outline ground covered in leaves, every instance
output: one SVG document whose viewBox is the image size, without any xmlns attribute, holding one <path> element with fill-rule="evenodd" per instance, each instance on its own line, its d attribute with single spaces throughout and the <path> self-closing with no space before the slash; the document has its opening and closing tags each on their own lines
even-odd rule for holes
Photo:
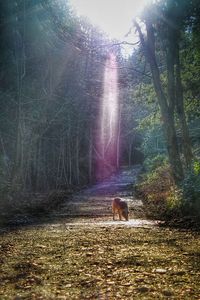
<svg viewBox="0 0 200 300">
<path fill-rule="evenodd" d="M 31 226 L 11 231 L 2 231 L 0 238 L 0 299 L 13 299 L 17 300 L 24 299 L 78 299 L 82 300 L 87 299 L 190 299 L 200 299 L 199 283 L 200 279 L 200 238 L 197 232 L 156 227 L 137 228 L 121 225 L 100 226 L 96 225 L 86 226 L 80 226 L 63 223 L 37 226 Z"/>
</svg>

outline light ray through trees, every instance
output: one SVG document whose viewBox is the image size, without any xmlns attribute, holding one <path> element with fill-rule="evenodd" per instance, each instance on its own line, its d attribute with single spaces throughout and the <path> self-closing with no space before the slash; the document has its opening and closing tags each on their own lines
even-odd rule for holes
<svg viewBox="0 0 200 300">
<path fill-rule="evenodd" d="M 99 124 L 99 134 L 97 143 L 97 147 L 99 156 L 97 163 L 97 178 L 101 179 L 109 175 L 112 171 L 116 169 L 118 158 L 118 134 L 119 114 L 118 91 L 118 74 L 116 57 L 112 52 L 108 57 L 106 61 L 104 73 L 103 88 L 103 95 L 101 101 L 100 113 Z"/>
</svg>

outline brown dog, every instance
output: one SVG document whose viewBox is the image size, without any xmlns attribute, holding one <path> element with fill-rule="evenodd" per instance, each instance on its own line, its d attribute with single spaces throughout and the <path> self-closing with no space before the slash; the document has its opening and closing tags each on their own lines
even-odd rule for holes
<svg viewBox="0 0 200 300">
<path fill-rule="evenodd" d="M 117 213 L 119 216 L 120 222 L 122 219 L 122 217 L 126 219 L 127 222 L 129 219 L 129 212 L 127 202 L 126 202 L 119 198 L 114 198 L 112 202 L 112 208 L 113 216 L 113 220 L 115 220 L 115 214 Z"/>
</svg>

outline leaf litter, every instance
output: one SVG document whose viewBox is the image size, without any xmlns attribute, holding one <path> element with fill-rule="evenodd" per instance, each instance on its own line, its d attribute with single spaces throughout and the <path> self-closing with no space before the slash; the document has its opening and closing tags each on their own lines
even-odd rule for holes
<svg viewBox="0 0 200 300">
<path fill-rule="evenodd" d="M 20 229 L 1 235 L 0 257 L 1 261 L 0 286 L 0 299 L 71 299 L 147 299 L 200 299 L 199 283 L 200 279 L 200 238 L 197 232 L 156 227 L 150 228 L 135 228 L 123 226 L 108 227 L 88 226 L 69 226 L 65 224 L 55 227 L 50 225 L 44 226 L 35 226 Z"/>
</svg>

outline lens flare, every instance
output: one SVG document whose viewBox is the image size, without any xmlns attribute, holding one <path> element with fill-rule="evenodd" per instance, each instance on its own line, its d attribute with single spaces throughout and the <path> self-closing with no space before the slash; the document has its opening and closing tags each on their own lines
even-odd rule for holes
<svg viewBox="0 0 200 300">
<path fill-rule="evenodd" d="M 108 57 L 106 61 L 104 73 L 103 90 L 103 95 L 101 101 L 99 124 L 99 135 L 97 143 L 97 150 L 98 154 L 96 174 L 98 179 L 102 179 L 106 177 L 112 173 L 116 168 L 118 160 L 118 144 L 119 118 L 118 87 L 118 77 L 116 57 L 112 52 Z"/>
</svg>

